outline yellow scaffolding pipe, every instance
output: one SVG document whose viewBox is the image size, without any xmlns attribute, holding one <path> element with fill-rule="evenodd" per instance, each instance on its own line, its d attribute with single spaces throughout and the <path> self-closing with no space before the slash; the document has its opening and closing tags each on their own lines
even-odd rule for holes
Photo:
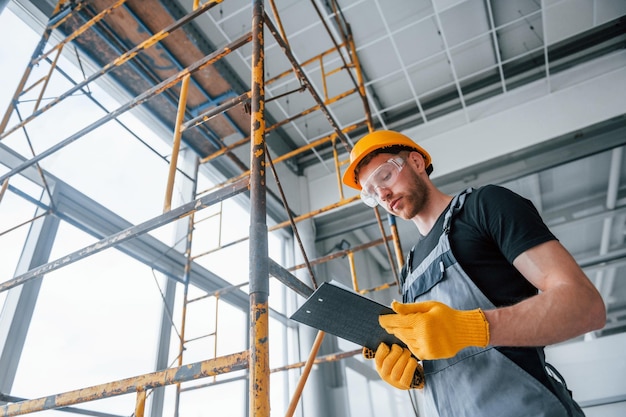
<svg viewBox="0 0 626 417">
<path fill-rule="evenodd" d="M 9 417 L 47 410 L 57 409 L 76 404 L 137 392 L 138 389 L 152 389 L 173 384 L 246 369 L 249 361 L 249 355 L 247 351 L 203 361 L 129 378 L 49 396 L 0 406 L 0 417 Z"/>
<path fill-rule="evenodd" d="M 142 388 L 144 387 L 141 387 L 137 389 L 137 396 L 134 417 L 143 417 L 144 415 L 146 398 L 147 396 L 145 389 Z"/>
<path fill-rule="evenodd" d="M 369 105 L 366 92 L 365 87 L 362 71 L 352 36 L 351 32 L 348 37 L 348 43 L 350 51 L 350 55 L 352 59 L 352 64 L 355 70 L 357 76 L 359 93 L 362 99 L 367 122 L 368 130 L 370 132 L 374 131 L 374 126 L 371 115 L 371 111 Z"/>
<path fill-rule="evenodd" d="M 334 362 L 358 355 L 362 354 L 362 349 L 356 349 L 356 350 L 334 353 L 322 356 L 317 356 L 313 362 L 314 365 L 317 364 Z M 301 368 L 305 366 L 307 362 L 305 361 L 298 362 L 270 369 L 270 373 L 284 372 L 283 371 Z M 186 392 L 209 387 L 214 385 L 220 382 L 208 382 L 210 383 L 200 384 L 185 388 L 181 390 Z M 229 382 L 244 378 L 246 377 L 236 377 L 228 380 Z"/>
<path fill-rule="evenodd" d="M 37 99 L 34 108 L 34 112 L 38 109 L 46 89 L 48 85 L 53 72 L 57 65 L 57 63 L 62 51 L 60 47 L 53 61 L 50 66 L 47 76 L 43 77 L 44 82 Z"/>
<path fill-rule="evenodd" d="M 21 127 L 23 127 L 37 116 L 50 109 L 61 101 L 91 82 L 132 59 L 144 50 L 149 48 L 170 35 L 173 31 L 198 15 L 208 10 L 224 0 L 213 0 L 205 3 L 196 10 L 187 15 L 158 32 L 134 47 L 100 69 L 100 71 L 93 74 L 83 81 L 77 84 L 42 108 L 34 112 L 16 125 L 5 131 L 6 125 L 10 116 L 13 104 L 11 104 L 0 126 L 0 141 Z M 15 102 L 19 96 L 19 93 L 23 88 L 33 66 L 29 66 L 19 86 L 14 97 Z M 188 68 L 178 73 L 180 74 L 184 71 L 188 71 Z M 201 69 L 204 65 L 203 65 L 195 70 Z M 207 61 L 206 65 L 210 64 Z"/>
<path fill-rule="evenodd" d="M 84 33 L 90 28 L 110 14 L 117 8 L 126 2 L 126 0 L 119 0 L 107 8 L 103 10 L 95 16 L 49 50 L 41 55 L 36 59 L 33 62 L 34 65 L 40 62 L 46 58 L 55 51 L 59 51 L 68 43 L 79 37 L 80 35 Z"/>
<path fill-rule="evenodd" d="M 329 135 L 316 140 L 292 151 L 277 157 L 273 159 L 274 163 L 281 162 L 320 145 L 330 141 L 337 136 L 335 132 Z M 225 148 L 223 148 L 212 154 L 204 158 L 201 162 L 210 160 L 222 155 L 237 147 L 249 142 L 250 141 L 246 138 Z M 249 175 L 250 171 L 246 171 L 236 177 L 227 180 L 219 184 L 204 190 L 198 193 L 199 196 L 229 184 Z M 348 133 L 356 129 L 362 125 L 362 123 L 358 123 L 342 128 L 342 133 Z"/>
<path fill-rule="evenodd" d="M 1 187 L 0 192 L 0 202 L 1 202 L 5 193 L 8 188 L 9 184 L 9 179 L 11 178 L 6 178 L 8 179 L 5 179 Z"/>
<path fill-rule="evenodd" d="M 355 247 L 340 251 L 334 252 L 328 255 L 311 260 L 310 263 L 312 266 L 323 263 L 341 257 L 345 256 L 352 252 L 353 253 L 361 251 L 384 243 L 384 239 L 381 238 Z M 306 267 L 306 264 L 298 264 L 291 267 L 287 268 L 288 271 L 294 271 Z"/>
<path fill-rule="evenodd" d="M 306 67 L 312 63 L 317 61 L 322 57 L 337 52 L 337 50 L 334 46 L 325 51 L 320 54 L 316 55 L 300 64 L 302 67 Z M 291 70 L 287 70 L 271 78 L 266 81 L 266 85 L 269 85 L 293 73 L 294 71 L 292 68 Z"/>
<path fill-rule="evenodd" d="M 359 195 L 354 196 L 326 206 L 294 218 L 296 222 L 311 218 L 319 214 L 344 206 L 353 202 L 360 199 Z M 288 221 L 284 221 L 286 222 L 279 223 L 269 228 L 270 231 L 278 230 L 289 225 L 291 223 Z"/>
<path fill-rule="evenodd" d="M 189 74 L 185 74 L 182 80 L 182 83 L 176 119 L 172 150 L 172 154 L 169 167 L 168 178 L 164 203 L 163 211 L 166 212 L 170 210 L 177 167 L 177 164 L 181 141 L 182 133 L 181 127 L 184 120 L 190 76 Z"/>
<path fill-rule="evenodd" d="M 308 359 L 306 363 L 303 371 L 293 396 L 286 413 L 285 417 L 292 417 L 294 413 L 309 375 L 315 359 L 323 341 L 325 334 L 323 331 L 319 331 L 317 335 L 313 345 Z"/>
<path fill-rule="evenodd" d="M 251 116 L 250 121 L 251 142 L 250 153 L 250 242 L 249 248 L 250 260 L 250 284 L 249 293 L 250 311 L 249 320 L 250 324 L 249 341 L 250 349 L 249 386 L 249 417 L 270 417 L 269 374 L 269 308 L 268 304 L 269 290 L 269 268 L 266 196 L 266 169 L 265 118 L 264 111 L 265 103 L 264 90 L 265 86 L 264 73 L 264 38 L 265 18 L 263 0 L 254 0 L 252 7 L 252 59 L 251 89 L 252 95 L 250 103 Z"/>
<path fill-rule="evenodd" d="M 4 133 L 12 112 L 19 97 L 25 91 L 25 87 L 33 67 L 39 62 L 55 50 L 62 48 L 64 44 L 74 39 L 107 15 L 115 8 L 124 3 L 127 0 L 119 0 L 119 1 L 96 16 L 63 41 L 49 51 L 37 57 L 33 57 L 29 63 L 17 88 L 6 112 L 0 124 L 0 134 Z M 49 39 L 52 30 L 57 27 L 70 17 L 69 13 L 53 25 L 47 27 L 42 38 L 41 44 Z M 53 13 L 57 13 L 67 1 L 60 0 L 57 4 Z M 29 120 L 24 120 L 17 126 L 10 130 L 13 131 L 26 124 Z M 82 3 L 76 7 L 75 12 L 83 7 Z M 42 79 L 35 83 L 35 85 L 44 80 Z M 30 90 L 34 85 L 26 90 Z M 39 101 L 35 110 L 37 110 Z"/>
<path fill-rule="evenodd" d="M 272 10 L 272 12 L 277 22 L 279 30 L 284 41 L 288 48 L 289 46 L 290 48 L 289 44 L 282 22 L 278 13 L 276 5 L 274 0 L 270 0 L 270 6 Z"/>
</svg>

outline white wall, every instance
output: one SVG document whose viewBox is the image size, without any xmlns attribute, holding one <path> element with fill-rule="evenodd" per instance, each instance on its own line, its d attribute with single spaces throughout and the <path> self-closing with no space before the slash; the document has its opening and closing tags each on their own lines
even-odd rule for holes
<svg viewBox="0 0 626 417">
<path fill-rule="evenodd" d="M 546 354 L 548 362 L 554 365 L 566 380 L 569 389 L 573 391 L 573 396 L 583 407 L 587 417 L 621 417 L 626 416 L 626 332 L 621 334 L 585 341 L 563 344 L 546 348 Z M 613 401 L 622 401 L 610 404 L 590 407 L 585 407 L 587 405 L 607 403 Z"/>
<path fill-rule="evenodd" d="M 467 109 L 468 124 L 464 113 L 458 112 L 404 132 L 430 152 L 435 165 L 434 178 L 523 149 L 597 123 L 622 115 L 626 112 L 626 52 L 622 52 L 585 64 L 551 77 L 549 86 L 545 80 L 541 80 Z"/>
</svg>

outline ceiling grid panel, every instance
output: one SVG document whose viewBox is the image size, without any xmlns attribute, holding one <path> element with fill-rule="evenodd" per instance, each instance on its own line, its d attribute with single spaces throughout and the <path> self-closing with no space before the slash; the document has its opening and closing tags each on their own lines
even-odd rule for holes
<svg viewBox="0 0 626 417">
<path fill-rule="evenodd" d="M 490 28 L 489 32 L 492 38 L 493 46 L 494 53 L 496 57 L 497 65 L 502 90 L 503 94 L 507 92 L 506 84 L 503 71 L 502 64 L 502 60 L 500 52 L 500 47 L 497 35 L 496 34 L 494 15 L 493 16 L 492 0 L 487 0 L 486 2 Z"/>
<path fill-rule="evenodd" d="M 386 35 L 389 39 L 395 54 L 400 64 L 400 67 L 408 85 L 416 105 L 424 123 L 428 123 L 428 118 L 423 108 L 412 81 L 408 74 L 404 60 L 399 50 L 396 42 L 391 32 L 387 19 L 379 1 L 380 0 L 374 0 L 374 2 L 384 26 Z"/>
<path fill-rule="evenodd" d="M 442 25 L 441 18 L 441 12 L 437 8 L 436 2 L 433 2 L 434 10 L 435 11 L 434 15 L 440 35 L 444 45 L 447 60 L 449 64 L 452 74 L 455 86 L 458 96 L 466 121 L 466 122 L 470 122 L 469 115 L 466 108 L 465 101 L 461 88 L 459 80 L 452 57 L 450 53 L 449 45 L 446 38 L 446 32 Z"/>
</svg>

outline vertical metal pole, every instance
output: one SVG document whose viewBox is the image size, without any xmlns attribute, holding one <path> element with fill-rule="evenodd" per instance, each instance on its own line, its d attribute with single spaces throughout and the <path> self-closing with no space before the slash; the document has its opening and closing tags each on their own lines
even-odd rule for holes
<svg viewBox="0 0 626 417">
<path fill-rule="evenodd" d="M 134 416 L 137 417 L 144 417 L 146 399 L 147 395 L 145 389 L 141 387 L 137 389 L 137 394 L 135 412 Z"/>
<path fill-rule="evenodd" d="M 0 202 L 1 202 L 5 192 L 6 192 L 7 189 L 9 184 L 9 178 L 7 178 L 2 184 L 2 185 L 0 189 Z"/>
<path fill-rule="evenodd" d="M 184 120 L 190 77 L 188 73 L 182 80 L 176 119 L 171 158 L 168 174 L 168 179 L 164 204 L 164 212 L 171 210 L 171 205 L 177 165 L 183 131 L 182 126 Z M 183 306 L 179 345 L 178 366 L 182 366 L 183 362 L 183 354 L 185 347 L 185 333 L 187 318 L 187 308 L 188 302 L 189 280 L 191 265 L 191 246 L 193 235 L 195 213 L 192 213 L 188 220 L 187 238 L 185 251 L 186 259 L 184 274 L 184 285 Z M 180 382 L 176 387 L 175 407 L 174 416 L 178 417 L 179 411 L 181 388 Z M 199 4 L 199 0 L 194 0 L 193 5 L 193 10 L 197 9 Z M 194 181 L 193 190 L 194 196 L 196 191 L 196 181 Z M 197 160 L 196 158 L 195 170 L 197 179 Z"/>
<path fill-rule="evenodd" d="M 263 0 L 253 0 L 252 27 L 251 139 L 250 198 L 251 202 L 250 229 L 250 348 L 249 368 L 250 417 L 270 417 L 269 384 L 269 352 L 268 327 L 269 321 L 268 306 L 269 284 L 268 247 L 268 233 L 266 221 L 266 171 L 264 101 L 264 7 Z"/>
<path fill-rule="evenodd" d="M 162 370 L 171 366 L 169 357 L 173 324 L 170 312 L 174 310 L 177 291 L 177 282 L 172 279 L 166 279 L 164 301 L 161 318 L 155 370 Z M 183 170 L 188 173 L 189 180 L 181 181 L 181 190 L 175 203 L 184 203 L 192 200 L 196 197 L 199 162 L 197 155 L 189 148 L 184 148 L 180 154 Z M 191 269 L 191 251 L 194 214 L 185 219 L 180 219 L 176 224 L 176 228 L 173 240 L 175 249 L 185 253 L 184 290 L 188 291 L 189 276 Z M 151 392 L 151 406 L 149 416 L 154 417 L 162 417 L 165 400 L 165 387 L 159 387 Z M 182 332 L 180 336 L 179 353 L 181 359 L 184 346 L 186 324 L 182 321 L 181 326 Z M 177 393 L 174 416 L 178 416 L 178 386 Z M 185 304 L 183 308 L 183 321 L 187 315 Z M 183 236 L 187 237 L 183 244 Z M 183 294 L 186 300 L 187 294 Z"/>
<path fill-rule="evenodd" d="M 401 245 L 400 238 L 398 230 L 395 216 L 388 214 L 388 220 L 393 240 L 396 258 L 397 266 L 397 270 L 400 271 L 402 270 L 404 263 L 404 257 Z M 395 275 L 398 291 L 400 294 L 402 290 L 398 274 Z"/>
<path fill-rule="evenodd" d="M 353 288 L 355 292 L 359 292 L 360 290 L 359 289 L 357 277 L 355 264 L 354 257 L 354 253 L 349 251 L 348 256 L 348 257 L 351 275 L 352 280 Z"/>
<path fill-rule="evenodd" d="M 371 113 L 368 100 L 361 68 L 353 38 L 350 30 L 348 25 L 349 33 L 348 42 L 351 54 L 352 59 L 358 80 L 358 84 L 359 94 L 362 100 L 366 116 L 366 120 L 369 132 L 374 131 L 374 125 L 372 120 Z"/>
<path fill-rule="evenodd" d="M 25 87 L 34 66 L 33 63 L 42 52 L 52 32 L 50 25 L 48 25 L 45 29 L 39 42 L 32 55 L 30 60 L 18 85 L 6 111 L 0 123 L 0 134 L 4 133 L 11 116 L 17 105 L 19 98 Z M 60 0 L 55 10 L 56 12 L 64 0 Z"/>
<path fill-rule="evenodd" d="M 189 82 L 190 78 L 188 74 L 183 77 L 181 88 L 177 114 L 173 141 L 172 152 L 169 169 L 167 186 L 166 187 L 166 195 L 164 201 L 164 212 L 171 210 L 171 203 L 176 173 L 177 164 L 181 141 L 182 133 L 181 126 L 184 120 Z"/>
<path fill-rule="evenodd" d="M 189 295 L 189 287 L 192 259 L 191 254 L 193 237 L 195 213 L 191 213 L 187 221 L 187 235 L 185 251 L 185 259 L 186 259 L 184 271 L 183 307 L 181 321 L 179 346 L 178 363 L 179 367 L 183 365 L 183 358 L 185 349 L 186 337 L 186 331 L 187 315 Z M 176 391 L 174 417 L 178 417 L 179 415 L 180 398 L 181 390 L 181 385 L 179 382 L 176 386 Z M 193 195 L 195 195 L 197 181 L 194 181 L 193 186 Z M 195 168 L 195 178 L 197 178 L 197 173 L 198 165 L 196 161 Z"/>
<path fill-rule="evenodd" d="M 324 331 L 319 331 L 314 342 L 311 352 L 307 360 L 303 370 L 295 392 L 290 403 L 286 413 L 284 417 L 292 417 L 294 414 L 305 385 L 322 343 L 325 335 Z"/>
<path fill-rule="evenodd" d="M 4 9 L 9 2 L 9 0 L 0 0 L 0 15 Z"/>
<path fill-rule="evenodd" d="M 48 73 L 45 78 L 45 80 L 37 99 L 34 107 L 33 111 L 37 111 L 42 100 L 54 70 L 57 66 L 57 63 L 63 49 L 63 45 L 57 50 L 57 54 L 50 66 Z"/>
<path fill-rule="evenodd" d="M 393 256 L 389 247 L 388 241 L 386 237 L 387 235 L 384 229 L 381 216 L 377 208 L 374 208 L 373 211 L 376 217 L 377 221 L 382 237 L 384 241 L 384 245 L 394 278 L 399 289 L 400 287 L 398 269 L 394 261 Z"/>
<path fill-rule="evenodd" d="M 8 291 L 2 307 L 0 307 L 0 393 L 11 393 L 16 374 L 42 283 L 43 275 L 33 280 L 11 289 Z M 15 273 L 15 277 L 48 262 L 59 226 L 60 218 L 49 214 L 31 223 Z M 51 204 L 45 194 L 40 201 L 45 205 Z M 38 208 L 35 214 L 36 217 L 47 212 L 42 208 Z"/>
<path fill-rule="evenodd" d="M 339 158 L 336 146 L 336 137 L 334 134 L 332 138 L 333 158 L 334 158 L 336 178 L 338 186 L 340 200 L 343 200 L 344 198 L 343 188 L 341 178 L 341 173 L 339 161 Z"/>
</svg>

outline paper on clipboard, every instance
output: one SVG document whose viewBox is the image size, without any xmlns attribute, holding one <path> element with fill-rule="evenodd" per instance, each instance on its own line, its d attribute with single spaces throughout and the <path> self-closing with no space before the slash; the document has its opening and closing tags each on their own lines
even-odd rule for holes
<svg viewBox="0 0 626 417">
<path fill-rule="evenodd" d="M 394 314 L 392 309 L 354 292 L 329 282 L 324 282 L 290 318 L 294 320 L 368 348 L 375 351 L 382 341 L 389 345 L 393 344 L 406 345 L 396 337 L 388 333 L 379 325 L 378 318 L 380 314 Z"/>
</svg>

